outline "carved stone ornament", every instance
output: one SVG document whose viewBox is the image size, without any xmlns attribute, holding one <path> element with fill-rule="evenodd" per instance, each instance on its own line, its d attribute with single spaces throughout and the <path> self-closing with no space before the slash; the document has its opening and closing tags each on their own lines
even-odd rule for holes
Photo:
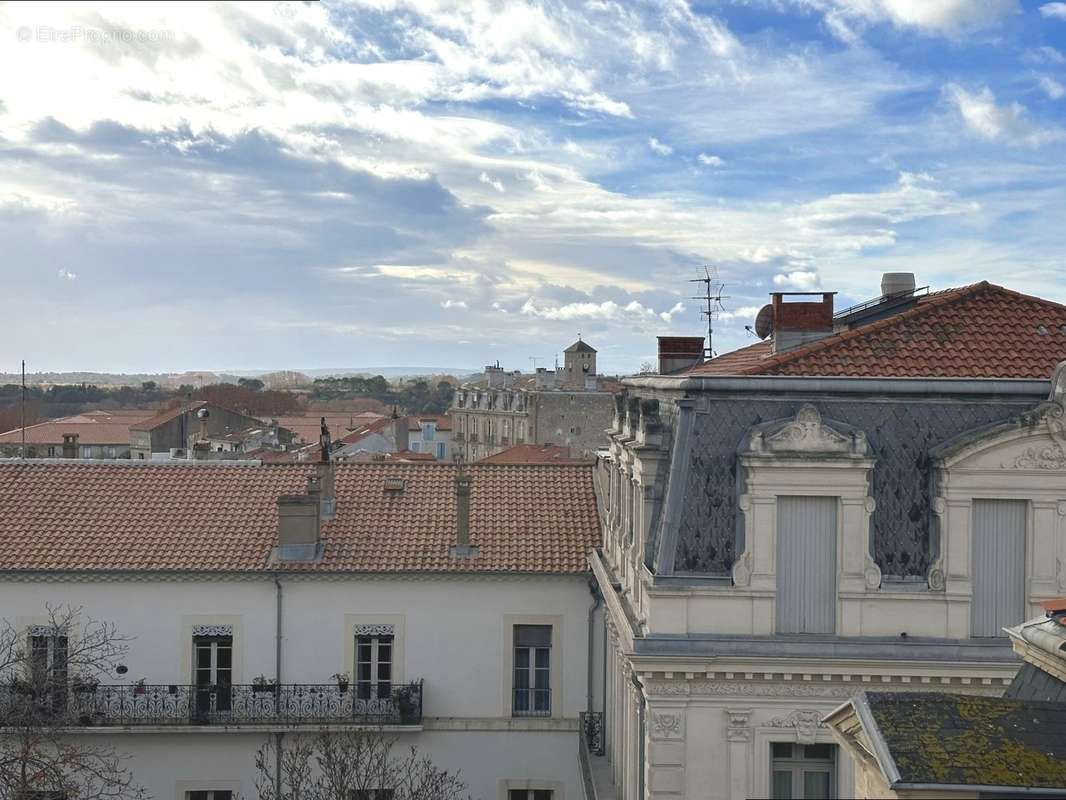
<svg viewBox="0 0 1066 800">
<path fill-rule="evenodd" d="M 355 625 L 353 629 L 355 636 L 394 636 L 394 625 L 390 624 L 362 624 L 360 625 Z"/>
<path fill-rule="evenodd" d="M 681 728 L 682 726 L 682 718 L 680 714 L 672 713 L 656 713 L 652 715 L 651 721 L 652 737 L 656 739 L 677 739 L 682 738 Z"/>
<path fill-rule="evenodd" d="M 204 625 L 193 625 L 192 632 L 192 636 L 214 637 L 233 636 L 233 625 L 211 624 Z"/>
<path fill-rule="evenodd" d="M 1014 458 L 1012 462 L 1003 464 L 1003 468 L 1051 470 L 1066 470 L 1066 449 L 1056 443 L 1046 446 L 1030 447 Z"/>
<path fill-rule="evenodd" d="M 734 563 L 732 569 L 732 577 L 734 585 L 738 587 L 744 587 L 749 586 L 753 569 L 752 563 L 753 559 L 750 551 L 745 550 L 737 559 Z"/>
<path fill-rule="evenodd" d="M 49 637 L 57 635 L 57 628 L 50 625 L 31 625 L 28 629 L 28 635 L 32 637 Z"/>
<path fill-rule="evenodd" d="M 740 710 L 726 709 L 725 713 L 727 717 L 727 741 L 732 742 L 749 742 L 752 737 L 752 730 L 748 725 L 752 712 L 750 709 Z"/>
<path fill-rule="evenodd" d="M 880 587 L 882 579 L 882 573 L 880 568 L 867 553 L 864 557 L 865 564 L 863 573 L 865 586 L 869 589 L 876 589 Z"/>
<path fill-rule="evenodd" d="M 942 558 L 937 558 L 930 566 L 927 576 L 927 580 L 929 588 L 934 591 L 943 591 L 945 587 L 945 577 Z"/>
<path fill-rule="evenodd" d="M 767 454 L 784 453 L 835 454 L 865 456 L 867 452 L 866 435 L 860 431 L 847 436 L 824 424 L 816 407 L 808 403 L 800 408 L 794 419 L 772 432 L 757 430 L 752 432 L 749 447 L 749 452 Z"/>
<path fill-rule="evenodd" d="M 824 727 L 821 722 L 821 713 L 811 710 L 797 710 L 786 716 L 773 719 L 766 725 L 777 728 L 795 728 L 797 741 L 802 744 L 813 744 L 816 740 L 816 732 L 819 727 Z"/>
</svg>

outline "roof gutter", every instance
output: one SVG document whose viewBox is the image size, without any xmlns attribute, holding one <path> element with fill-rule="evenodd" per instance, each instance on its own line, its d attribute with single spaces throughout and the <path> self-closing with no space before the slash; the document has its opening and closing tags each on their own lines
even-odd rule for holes
<svg viewBox="0 0 1066 800">
<path fill-rule="evenodd" d="M 987 792 L 1001 794 L 1005 793 L 1038 796 L 1047 796 L 1062 797 L 1066 788 L 1032 787 L 1005 785 L 978 785 L 896 782 L 891 784 L 890 788 L 896 790 L 931 792 L 929 791 L 948 792 L 983 793 Z"/>
<path fill-rule="evenodd" d="M 954 395 L 1005 396 L 1029 396 L 1046 400 L 1051 386 L 1050 379 L 897 378 L 883 377 L 866 378 L 750 375 L 746 376 L 683 376 L 643 376 L 626 378 L 622 383 L 628 387 L 693 392 L 711 392 L 756 391 L 788 393 L 803 392 L 845 394 Z"/>
</svg>

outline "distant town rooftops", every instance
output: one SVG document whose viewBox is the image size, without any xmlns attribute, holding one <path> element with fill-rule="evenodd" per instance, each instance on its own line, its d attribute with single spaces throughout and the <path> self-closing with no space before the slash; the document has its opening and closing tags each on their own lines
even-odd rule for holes
<svg viewBox="0 0 1066 800">
<path fill-rule="evenodd" d="M 894 313 L 775 353 L 772 341 L 762 341 L 698 364 L 679 374 L 686 376 L 750 375 L 951 378 L 1048 378 L 1058 362 L 1066 358 L 1066 306 L 984 282 L 916 297 L 900 311 L 897 297 L 890 298 Z M 802 322 L 810 328 L 810 315 Z M 829 325 L 833 324 L 830 306 Z"/>
<path fill-rule="evenodd" d="M 140 421 L 129 426 L 129 430 L 140 431 L 151 431 L 191 411 L 196 411 L 208 405 L 207 401 L 195 401 L 190 403 L 183 403 L 158 413 L 156 415 Z"/>
<path fill-rule="evenodd" d="M 77 434 L 80 445 L 129 445 L 131 422 L 135 423 L 152 416 L 153 412 L 144 410 L 123 410 L 120 414 L 97 411 L 45 421 L 25 426 L 25 440 L 28 445 L 54 445 L 61 444 L 65 435 Z M 0 433 L 0 445 L 11 445 L 20 444 L 22 440 L 22 428 Z"/>
<path fill-rule="evenodd" d="M 278 497 L 303 492 L 314 466 L 307 464 L 253 465 L 217 463 L 83 462 L 16 461 L 0 464 L 0 571 L 21 573 L 76 572 L 217 572 L 262 573 L 269 571 L 268 557 L 278 538 Z M 584 573 L 588 554 L 600 541 L 591 467 L 471 465 L 464 469 L 471 479 L 470 542 L 477 546 L 477 556 L 459 559 L 451 556 L 457 521 L 456 479 L 461 468 L 450 463 L 376 463 L 335 465 L 336 513 L 322 524 L 322 560 L 286 567 L 311 572 L 403 572 Z M 403 492 L 384 491 L 386 479 L 402 479 Z"/>
</svg>

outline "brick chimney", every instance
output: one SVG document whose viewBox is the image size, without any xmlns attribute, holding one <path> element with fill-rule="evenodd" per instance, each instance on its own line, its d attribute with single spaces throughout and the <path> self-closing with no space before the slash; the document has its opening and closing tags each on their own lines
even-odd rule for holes
<svg viewBox="0 0 1066 800">
<path fill-rule="evenodd" d="M 771 294 L 773 318 L 773 353 L 783 352 L 815 341 L 833 334 L 834 296 L 836 292 L 780 292 Z"/>
<path fill-rule="evenodd" d="M 455 478 L 456 490 L 456 517 L 457 521 L 456 536 L 456 543 L 450 550 L 452 557 L 467 558 L 476 557 L 478 553 L 478 547 L 470 544 L 470 526 L 471 492 L 472 481 L 469 475 L 462 472 Z"/>
<path fill-rule="evenodd" d="M 63 459 L 73 459 L 78 458 L 78 450 L 79 434 L 75 433 L 71 434 L 63 434 L 62 455 Z"/>
<path fill-rule="evenodd" d="M 394 447 L 397 452 L 404 451 L 409 449 L 409 431 L 408 427 L 409 423 L 408 417 L 404 416 L 397 416 L 397 412 L 394 406 L 393 417 L 393 431 Z"/>
<path fill-rule="evenodd" d="M 317 476 L 309 479 L 307 492 L 300 494 L 279 496 L 277 500 L 278 522 L 278 545 L 275 551 L 275 558 L 280 561 L 317 561 L 321 555 L 320 531 L 321 527 L 321 486 Z"/>
<path fill-rule="evenodd" d="M 702 363 L 704 356 L 704 337 L 669 337 L 661 336 L 656 338 L 658 343 L 658 374 L 665 375 Z"/>
</svg>

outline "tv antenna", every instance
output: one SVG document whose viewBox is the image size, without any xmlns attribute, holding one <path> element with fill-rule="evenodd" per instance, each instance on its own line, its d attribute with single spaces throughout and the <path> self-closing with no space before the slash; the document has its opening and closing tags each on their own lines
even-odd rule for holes
<svg viewBox="0 0 1066 800">
<path fill-rule="evenodd" d="M 704 293 L 690 298 L 705 302 L 705 308 L 701 309 L 701 316 L 707 319 L 707 344 L 704 357 L 713 358 L 716 354 L 713 349 L 713 323 L 724 308 L 722 300 L 731 298 L 722 294 L 725 287 L 719 279 L 717 268 L 706 264 L 703 268 L 704 276 L 688 281 L 694 283 L 702 283 L 704 287 Z"/>
</svg>

